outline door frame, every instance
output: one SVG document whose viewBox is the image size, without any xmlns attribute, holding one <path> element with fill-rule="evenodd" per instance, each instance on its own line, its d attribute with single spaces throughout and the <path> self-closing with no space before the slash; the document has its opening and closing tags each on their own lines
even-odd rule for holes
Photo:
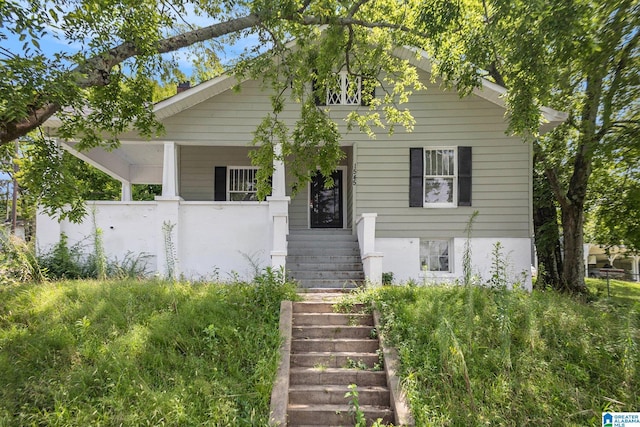
<svg viewBox="0 0 640 427">
<path fill-rule="evenodd" d="M 338 166 L 334 169 L 342 171 L 342 196 L 340 201 L 340 205 L 342 210 L 342 215 L 343 223 L 341 228 L 335 228 L 338 229 L 346 229 L 347 221 L 347 214 L 348 210 L 346 208 L 347 194 L 348 166 Z M 306 197 L 307 205 L 307 210 L 306 208 L 307 216 L 307 229 L 312 229 L 311 224 L 311 214 L 310 210 L 311 196 L 311 184 L 310 181 L 307 185 L 307 199 Z"/>
</svg>

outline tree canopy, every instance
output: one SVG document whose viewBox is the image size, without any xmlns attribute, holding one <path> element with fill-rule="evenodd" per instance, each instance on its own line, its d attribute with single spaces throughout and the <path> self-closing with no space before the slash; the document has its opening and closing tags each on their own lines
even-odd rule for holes
<svg viewBox="0 0 640 427">
<path fill-rule="evenodd" d="M 131 128 L 150 138 L 163 130 L 152 114 L 154 79 L 166 82 L 183 80 L 178 62 L 186 49 L 196 64 L 196 80 L 220 71 L 225 48 L 253 41 L 232 65 L 239 75 L 258 78 L 273 89 L 273 109 L 256 131 L 254 161 L 264 166 L 260 180 L 265 188 L 273 154 L 272 143 L 282 143 L 284 155 L 304 159 L 289 168 L 302 180 L 311 166 L 320 165 L 325 176 L 339 159 L 337 127 L 321 109 L 314 108 L 310 78 L 324 85 L 331 84 L 331 73 L 341 69 L 360 77 L 384 76 L 386 92 L 372 100 L 369 111 L 349 117 L 349 124 L 369 133 L 372 127 L 412 126 L 412 115 L 400 105 L 420 86 L 414 67 L 393 55 L 397 45 L 426 51 L 433 62 L 433 74 L 465 95 L 480 84 L 483 77 L 506 88 L 510 130 L 534 142 L 537 157 L 561 212 L 565 258 L 562 287 L 574 282 L 576 291 L 584 291 L 582 249 L 585 201 L 594 167 L 614 161 L 625 145 L 638 142 L 638 51 L 640 8 L 637 0 L 598 1 L 594 0 L 282 0 L 235 1 L 159 0 L 6 0 L 0 3 L 0 40 L 21 40 L 21 49 L 0 48 L 0 145 L 33 132 L 54 114 L 63 122 L 57 135 L 81 140 L 78 148 L 118 146 L 118 135 Z M 538 137 L 543 105 L 570 113 L 568 122 L 546 137 Z M 285 93 L 303 106 L 295 129 L 285 128 L 277 117 L 285 103 Z M 58 51 L 45 51 L 41 42 L 52 39 L 65 46 Z M 380 88 L 380 82 L 369 78 L 367 83 Z"/>
</svg>

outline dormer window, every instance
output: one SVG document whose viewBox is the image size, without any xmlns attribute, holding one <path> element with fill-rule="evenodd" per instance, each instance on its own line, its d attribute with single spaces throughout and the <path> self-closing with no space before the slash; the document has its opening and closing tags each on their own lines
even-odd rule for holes
<svg viewBox="0 0 640 427">
<path fill-rule="evenodd" d="M 326 105 L 361 105 L 361 91 L 362 87 L 361 82 L 361 77 L 357 76 L 349 76 L 347 72 L 343 71 L 335 75 L 337 80 L 335 87 L 328 88 L 326 92 Z"/>
<path fill-rule="evenodd" d="M 314 79 L 313 84 L 313 88 L 316 105 L 337 106 L 341 105 L 346 106 L 368 105 L 375 96 L 375 87 L 372 85 L 367 85 L 363 97 L 363 77 L 352 75 L 345 71 L 341 71 L 330 76 L 328 82 L 333 78 L 335 83 L 331 85 L 327 83 L 327 87 L 320 87 Z M 364 80 L 368 80 L 365 76 Z"/>
</svg>

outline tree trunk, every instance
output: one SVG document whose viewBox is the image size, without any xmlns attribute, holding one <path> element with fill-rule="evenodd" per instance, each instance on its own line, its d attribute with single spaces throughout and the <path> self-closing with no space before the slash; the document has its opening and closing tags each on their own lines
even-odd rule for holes
<svg viewBox="0 0 640 427">
<path fill-rule="evenodd" d="M 578 294 L 584 294 L 588 293 L 585 281 L 583 236 L 584 209 L 582 205 L 571 204 L 562 208 L 563 243 L 564 251 L 563 278 L 562 289 L 568 292 Z"/>
<path fill-rule="evenodd" d="M 534 169 L 534 207 L 533 212 L 535 243 L 538 262 L 538 272 L 537 285 L 550 286 L 559 290 L 562 286 L 562 276 L 563 272 L 562 251 L 560 241 L 560 235 L 558 221 L 558 214 L 556 206 L 551 195 L 552 191 L 545 175 Z"/>
</svg>

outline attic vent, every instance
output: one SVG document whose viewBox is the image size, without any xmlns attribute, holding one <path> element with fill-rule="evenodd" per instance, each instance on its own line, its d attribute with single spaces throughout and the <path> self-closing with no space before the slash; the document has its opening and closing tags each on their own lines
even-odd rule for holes
<svg viewBox="0 0 640 427">
<path fill-rule="evenodd" d="M 177 89 L 177 93 L 180 93 L 185 91 L 186 90 L 190 89 L 190 81 L 186 81 L 178 84 Z"/>
</svg>

